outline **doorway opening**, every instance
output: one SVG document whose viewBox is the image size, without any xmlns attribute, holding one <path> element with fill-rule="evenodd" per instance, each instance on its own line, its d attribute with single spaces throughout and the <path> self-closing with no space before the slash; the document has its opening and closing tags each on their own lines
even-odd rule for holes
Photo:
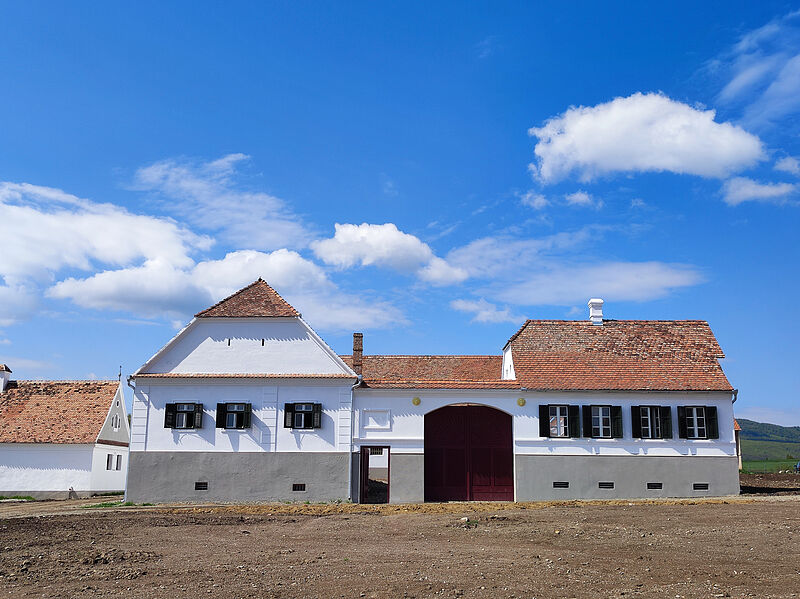
<svg viewBox="0 0 800 599">
<path fill-rule="evenodd" d="M 374 504 L 389 503 L 390 481 L 390 446 L 362 446 L 360 452 L 360 502 Z"/>
</svg>

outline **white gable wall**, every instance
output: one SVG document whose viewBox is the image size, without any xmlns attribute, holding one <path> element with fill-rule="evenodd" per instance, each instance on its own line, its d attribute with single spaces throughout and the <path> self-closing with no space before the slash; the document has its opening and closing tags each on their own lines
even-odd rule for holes
<svg viewBox="0 0 800 599">
<path fill-rule="evenodd" d="M 91 490 L 98 493 L 106 491 L 121 491 L 125 489 L 128 464 L 128 447 L 115 446 L 103 444 L 96 444 L 93 449 L 92 460 Z M 108 455 L 112 455 L 112 470 L 107 469 L 107 463 Z M 117 456 L 121 456 L 121 469 L 116 471 L 116 464 Z"/>
<path fill-rule="evenodd" d="M 301 318 L 200 318 L 195 320 L 170 343 L 141 369 L 139 373 L 173 373 L 177 374 L 198 373 L 221 374 L 353 374 L 346 366 Z"/>
</svg>

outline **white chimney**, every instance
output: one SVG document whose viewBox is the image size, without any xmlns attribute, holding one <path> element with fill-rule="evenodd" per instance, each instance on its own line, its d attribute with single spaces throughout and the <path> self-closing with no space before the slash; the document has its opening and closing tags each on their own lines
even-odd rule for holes
<svg viewBox="0 0 800 599">
<path fill-rule="evenodd" d="M 9 367 L 4 364 L 0 364 L 0 394 L 5 390 L 10 379 L 11 371 Z"/>
<path fill-rule="evenodd" d="M 603 313 L 602 309 L 604 302 L 601 298 L 593 298 L 589 300 L 588 305 L 590 309 L 590 321 L 595 325 L 603 325 Z"/>
</svg>

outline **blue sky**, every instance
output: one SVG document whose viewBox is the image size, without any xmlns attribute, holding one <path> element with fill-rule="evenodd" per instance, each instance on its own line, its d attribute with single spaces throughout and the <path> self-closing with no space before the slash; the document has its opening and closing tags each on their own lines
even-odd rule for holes
<svg viewBox="0 0 800 599">
<path fill-rule="evenodd" d="M 134 371 L 199 310 L 261 275 L 293 303 L 336 350 L 348 354 L 352 330 L 364 330 L 366 353 L 497 353 L 525 318 L 586 318 L 588 297 L 603 296 L 607 318 L 708 319 L 728 357 L 722 365 L 739 393 L 738 415 L 798 426 L 798 228 L 800 218 L 800 16 L 794 3 L 568 4 L 358 3 L 327 5 L 295 3 L 28 3 L 0 4 L 0 357 L 19 378 L 104 378 Z"/>
</svg>

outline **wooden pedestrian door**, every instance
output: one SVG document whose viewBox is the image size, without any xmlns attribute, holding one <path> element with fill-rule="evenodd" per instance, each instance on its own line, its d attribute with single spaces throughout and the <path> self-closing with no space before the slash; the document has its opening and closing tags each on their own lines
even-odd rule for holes
<svg viewBox="0 0 800 599">
<path fill-rule="evenodd" d="M 425 501 L 462 501 L 466 500 L 497 501 L 513 501 L 513 461 L 512 420 L 510 415 L 496 409 L 484 406 L 469 405 L 465 406 L 449 406 L 433 411 L 425 416 L 424 433 L 424 445 Z"/>
</svg>

